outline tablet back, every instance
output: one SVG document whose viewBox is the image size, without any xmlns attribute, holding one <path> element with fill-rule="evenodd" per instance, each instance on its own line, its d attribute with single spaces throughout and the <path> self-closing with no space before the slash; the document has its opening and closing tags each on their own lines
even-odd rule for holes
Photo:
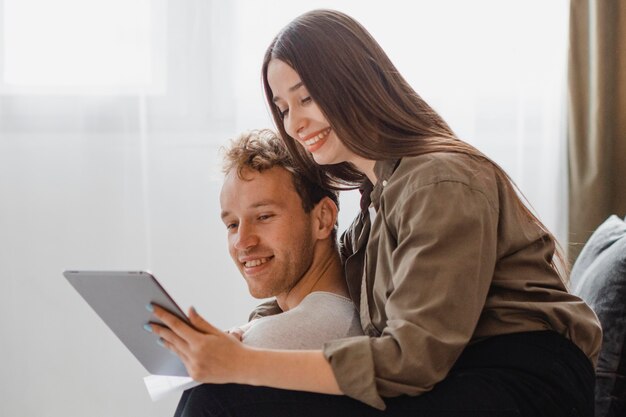
<svg viewBox="0 0 626 417">
<path fill-rule="evenodd" d="M 185 315 L 153 276 L 149 272 L 141 271 L 65 271 L 63 274 L 70 283 L 147 370 L 153 375 L 189 376 L 183 364 L 176 355 L 167 349 L 157 344 L 157 336 L 144 330 L 143 325 L 150 322 L 161 323 L 146 308 L 146 304 L 153 303 L 161 306 L 188 322 Z"/>
</svg>

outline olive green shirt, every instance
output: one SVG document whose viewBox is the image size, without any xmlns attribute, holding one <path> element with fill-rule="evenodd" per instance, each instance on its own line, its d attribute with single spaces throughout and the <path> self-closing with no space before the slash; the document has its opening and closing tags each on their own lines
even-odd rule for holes
<svg viewBox="0 0 626 417">
<path fill-rule="evenodd" d="M 553 239 L 534 223 L 519 215 L 507 184 L 496 177 L 493 167 L 487 163 L 458 153 L 434 153 L 393 161 L 378 161 L 375 167 L 377 182 L 374 187 L 368 182 L 362 191 L 361 212 L 342 237 L 341 250 L 350 296 L 358 308 L 365 335 L 326 342 L 323 351 L 330 363 L 341 390 L 347 395 L 379 409 L 386 408 L 381 396 L 418 395 L 428 391 L 445 377 L 467 345 L 491 336 L 537 330 L 553 330 L 572 340 L 595 364 L 601 343 L 601 328 L 593 311 L 581 300 L 568 292 L 562 279 L 551 266 L 555 245 Z"/>
</svg>

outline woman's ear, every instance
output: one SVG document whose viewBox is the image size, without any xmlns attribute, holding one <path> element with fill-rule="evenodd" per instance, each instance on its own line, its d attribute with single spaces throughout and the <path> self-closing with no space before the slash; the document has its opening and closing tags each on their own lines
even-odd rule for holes
<svg viewBox="0 0 626 417">
<path fill-rule="evenodd" d="M 324 197 L 316 204 L 312 210 L 313 211 L 314 227 L 314 234 L 316 238 L 322 240 L 331 236 L 336 225 L 338 213 L 337 205 L 328 197 Z"/>
</svg>

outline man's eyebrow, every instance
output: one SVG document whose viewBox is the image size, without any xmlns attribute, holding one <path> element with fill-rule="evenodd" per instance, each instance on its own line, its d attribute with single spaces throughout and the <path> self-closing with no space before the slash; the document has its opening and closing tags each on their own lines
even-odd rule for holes
<svg viewBox="0 0 626 417">
<path fill-rule="evenodd" d="M 289 92 L 292 92 L 298 89 L 304 85 L 302 81 L 300 81 L 288 89 Z M 274 102 L 274 103 L 280 99 L 280 97 L 278 96 L 274 96 L 272 101 Z"/>
<path fill-rule="evenodd" d="M 249 206 L 249 208 L 257 208 L 267 206 L 279 206 L 282 204 L 278 201 L 274 200 L 269 199 L 271 200 L 263 200 L 255 203 Z"/>
<path fill-rule="evenodd" d="M 273 200 L 262 200 L 251 205 L 247 208 L 255 209 L 267 206 L 281 206 L 281 203 L 277 201 Z M 221 218 L 223 219 L 231 214 L 230 213 L 229 211 L 222 211 L 221 214 Z"/>
</svg>

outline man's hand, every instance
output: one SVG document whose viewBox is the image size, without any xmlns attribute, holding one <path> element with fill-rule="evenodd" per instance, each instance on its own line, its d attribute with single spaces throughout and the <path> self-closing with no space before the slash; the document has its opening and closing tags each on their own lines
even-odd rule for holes
<svg viewBox="0 0 626 417">
<path fill-rule="evenodd" d="M 154 315 L 164 323 L 167 327 L 162 326 L 155 323 L 150 323 L 152 331 L 162 339 L 164 347 L 169 349 L 178 355 L 184 364 L 191 378 L 198 382 L 209 383 L 244 383 L 242 373 L 246 369 L 242 366 L 245 362 L 244 358 L 248 349 L 236 338 L 216 328 L 203 319 L 192 307 L 189 311 L 189 317 L 192 327 L 170 313 L 156 305 L 152 305 L 154 310 Z"/>
<path fill-rule="evenodd" d="M 237 340 L 242 342 L 244 330 L 240 328 L 234 328 L 229 330 L 228 329 L 227 334 L 228 334 L 236 339 Z"/>
</svg>

